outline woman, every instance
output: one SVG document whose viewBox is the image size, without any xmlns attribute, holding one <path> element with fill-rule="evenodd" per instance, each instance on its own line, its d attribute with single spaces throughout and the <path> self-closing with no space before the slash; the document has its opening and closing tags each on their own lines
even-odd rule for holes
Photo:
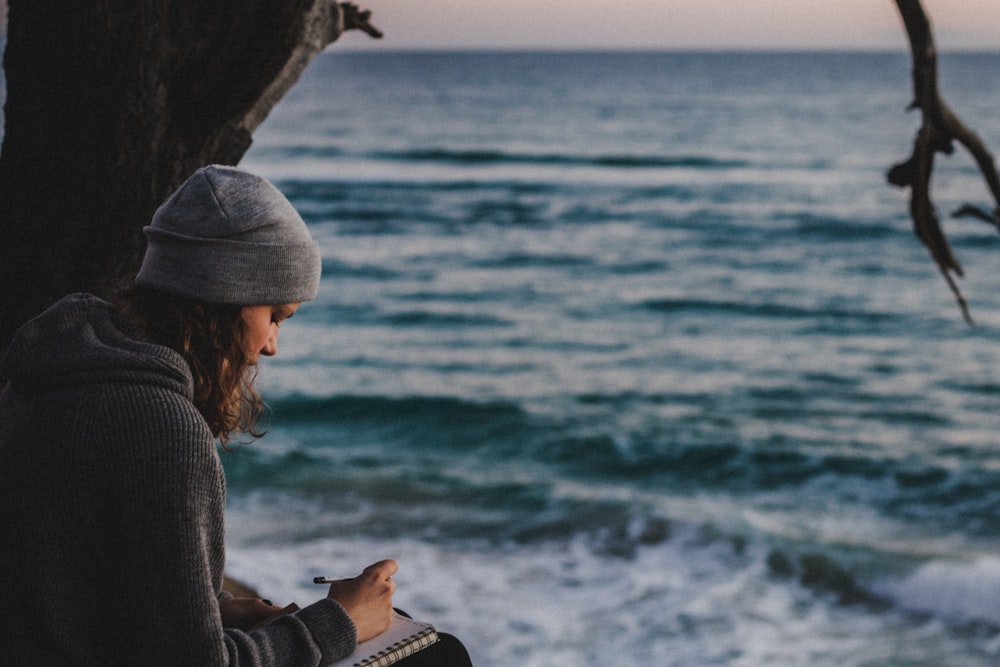
<svg viewBox="0 0 1000 667">
<path fill-rule="evenodd" d="M 332 584 L 326 597 L 289 614 L 260 599 L 233 598 L 223 593 L 225 484 L 216 446 L 241 431 L 256 436 L 262 403 L 252 384 L 258 357 L 276 354 L 278 327 L 318 292 L 321 255 L 300 216 L 276 188 L 263 179 L 234 168 L 211 165 L 196 172 L 158 209 L 146 231 L 148 246 L 132 293 L 117 308 L 88 294 L 67 296 L 20 329 L 4 357 L 2 376 L 10 380 L 0 396 L 0 593 L 7 609 L 0 631 L 4 664 L 57 665 L 320 665 L 349 654 L 357 643 L 380 633 L 390 622 L 396 563 L 388 559 L 369 566 L 360 576 Z M 465 652 L 449 638 L 437 651 Z"/>
</svg>

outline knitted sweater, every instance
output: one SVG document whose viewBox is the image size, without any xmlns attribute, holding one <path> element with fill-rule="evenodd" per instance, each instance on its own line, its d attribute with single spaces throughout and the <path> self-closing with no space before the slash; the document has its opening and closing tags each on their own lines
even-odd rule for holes
<svg viewBox="0 0 1000 667">
<path fill-rule="evenodd" d="M 2 375 L 10 380 L 0 396 L 0 661 L 12 665 L 207 665 L 323 665 L 354 650 L 356 630 L 337 602 L 324 599 L 252 633 L 222 628 L 218 605 L 223 577 L 225 482 L 216 446 L 207 424 L 192 403 L 193 383 L 187 364 L 173 350 L 146 342 L 106 303 L 86 294 L 65 298 L 21 328 L 4 357 Z"/>
</svg>

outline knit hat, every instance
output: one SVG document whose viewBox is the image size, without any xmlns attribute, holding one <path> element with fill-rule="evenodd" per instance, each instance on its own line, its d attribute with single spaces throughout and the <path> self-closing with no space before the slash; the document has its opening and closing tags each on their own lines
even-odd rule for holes
<svg viewBox="0 0 1000 667">
<path fill-rule="evenodd" d="M 277 188 L 264 179 L 233 167 L 211 165 L 200 169 L 187 179 L 157 210 L 150 224 L 143 228 L 149 244 L 134 284 L 209 303 L 244 305 L 284 304 L 310 300 L 316 296 L 321 270 L 319 249 L 299 214 Z"/>
</svg>

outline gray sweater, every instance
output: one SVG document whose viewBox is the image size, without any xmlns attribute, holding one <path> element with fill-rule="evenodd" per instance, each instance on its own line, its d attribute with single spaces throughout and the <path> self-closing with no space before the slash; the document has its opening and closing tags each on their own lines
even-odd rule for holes
<svg viewBox="0 0 1000 667">
<path fill-rule="evenodd" d="M 21 665 L 207 665 L 322 665 L 350 652 L 355 644 L 355 627 L 342 608 L 333 600 L 321 600 L 250 634 L 222 628 L 218 605 L 223 577 L 225 482 L 215 443 L 207 425 L 191 401 L 193 386 L 187 363 L 172 350 L 146 342 L 107 304 L 89 295 L 68 296 L 21 328 L 4 358 L 1 375 L 9 380 L 0 399 L 0 663 Z"/>
</svg>

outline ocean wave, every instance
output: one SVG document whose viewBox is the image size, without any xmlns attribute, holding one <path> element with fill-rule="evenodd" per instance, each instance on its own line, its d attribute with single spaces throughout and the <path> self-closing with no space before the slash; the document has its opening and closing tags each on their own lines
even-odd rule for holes
<svg viewBox="0 0 1000 667">
<path fill-rule="evenodd" d="M 809 589 L 825 594 L 833 594 L 839 603 L 851 605 L 858 604 L 866 606 L 876 611 L 886 611 L 891 605 L 889 599 L 862 585 L 848 568 L 829 555 L 820 552 L 790 553 L 777 548 L 767 555 L 767 565 L 769 574 L 775 578 L 796 580 L 799 584 Z"/>
<path fill-rule="evenodd" d="M 514 403 L 502 401 L 478 402 L 451 397 L 337 395 L 318 397 L 295 394 L 276 399 L 270 403 L 273 413 L 294 427 L 298 424 L 309 424 L 317 422 L 360 425 L 366 423 L 383 425 L 389 423 L 402 424 L 411 427 L 422 424 L 429 428 L 443 428 L 442 433 L 448 433 L 448 429 L 481 428 L 525 428 L 531 421 L 524 411 Z"/>
<path fill-rule="evenodd" d="M 919 566 L 909 575 L 879 582 L 874 588 L 877 595 L 891 600 L 897 606 L 909 612 L 932 615 L 942 618 L 950 625 L 993 635 L 1000 634 L 1000 610 L 996 603 L 996 592 L 1000 586 L 1000 561 L 994 556 L 975 556 L 966 558 L 943 558 L 931 560 Z"/>
<path fill-rule="evenodd" d="M 497 268 L 501 269 L 534 267 L 539 266 L 548 268 L 557 267 L 591 267 L 595 265 L 594 259 L 590 256 L 568 253 L 512 252 L 501 256 L 474 260 L 470 265 L 483 268 Z"/>
<path fill-rule="evenodd" d="M 695 155 L 663 156 L 624 154 L 616 155 L 612 154 L 592 155 L 518 153 L 504 150 L 431 148 L 375 153 L 374 158 L 408 162 L 440 162 L 465 165 L 506 164 L 531 164 L 535 165 L 608 167 L 624 169 L 663 169 L 680 168 L 714 170 L 744 168 L 751 165 L 746 160 Z"/>
<path fill-rule="evenodd" d="M 392 269 L 372 264 L 355 264 L 335 258 L 324 258 L 322 262 L 322 274 L 326 279 L 347 278 L 369 279 L 376 281 L 385 281 L 397 279 L 404 275 L 403 271 L 396 269 Z"/>
<path fill-rule="evenodd" d="M 802 306 L 789 303 L 740 301 L 681 297 L 650 299 L 640 302 L 637 307 L 647 310 L 666 314 L 687 313 L 726 316 L 748 316 L 764 318 L 799 320 L 812 320 L 829 323 L 833 321 L 852 322 L 868 330 L 887 323 L 898 322 L 902 316 L 891 312 L 882 312 L 822 305 L 810 306 Z"/>
<path fill-rule="evenodd" d="M 424 310 L 411 310 L 383 315 L 378 319 L 381 323 L 394 327 L 407 327 L 416 326 L 436 328 L 470 327 L 506 327 L 513 326 L 513 322 L 495 316 L 478 314 L 435 312 Z"/>
<path fill-rule="evenodd" d="M 396 599 L 401 607 L 461 637 L 470 647 L 478 665 L 602 664 L 699 666 L 704 664 L 813 665 L 995 664 L 998 627 L 989 597 L 997 576 L 989 564 L 950 571 L 933 561 L 907 575 L 884 580 L 856 575 L 852 567 L 856 557 L 833 550 L 799 550 L 793 546 L 774 547 L 715 532 L 709 527 L 650 522 L 609 530 L 603 546 L 596 537 L 527 545 L 458 544 L 405 532 L 388 538 L 315 533 L 302 540 L 267 535 L 282 522 L 272 515 L 273 499 L 262 498 L 256 503 L 237 503 L 227 566 L 236 576 L 259 583 L 270 598 L 306 602 L 322 595 L 309 581 L 312 576 L 336 572 L 349 577 L 371 560 L 389 556 L 400 562 Z M 628 533 L 624 552 L 615 543 Z"/>
<path fill-rule="evenodd" d="M 278 440 L 294 443 L 290 450 L 251 447 L 258 454 L 245 458 L 236 474 L 259 478 L 286 472 L 291 479 L 307 468 L 315 475 L 331 474 L 342 484 L 353 469 L 361 478 L 370 474 L 364 461 L 388 456 L 394 462 L 380 473 L 380 480 L 407 493 L 424 484 L 413 471 L 433 469 L 442 503 L 451 494 L 464 497 L 463 510 L 486 509 L 486 499 L 529 522 L 532 509 L 503 504 L 492 488 L 509 484 L 508 473 L 528 488 L 543 490 L 554 480 L 575 480 L 587 484 L 622 484 L 658 498 L 704 493 L 741 498 L 752 504 L 757 497 L 822 498 L 832 507 L 866 507 L 905 526 L 921 526 L 932 532 L 960 528 L 968 536 L 988 536 L 1000 530 L 1000 473 L 971 466 L 955 467 L 948 452 L 901 458 L 888 452 L 848 452 L 777 438 L 754 441 L 727 440 L 725 427 L 714 436 L 696 422 L 677 421 L 669 425 L 652 420 L 643 428 L 624 433 L 606 425 L 607 411 L 655 415 L 660 409 L 682 406 L 711 411 L 718 397 L 696 393 L 600 394 L 580 394 L 578 410 L 562 417 L 532 413 L 512 401 L 478 402 L 452 397 L 334 395 L 323 397 L 293 395 L 277 398 L 271 405 Z M 812 389 L 803 388 L 800 395 L 763 392 L 739 401 L 742 407 L 729 409 L 731 419 L 779 419 L 772 412 L 759 413 L 771 403 L 787 404 L 787 415 L 827 420 L 839 412 L 825 403 L 813 405 Z M 585 502 L 569 507 L 552 505 L 553 517 L 585 531 L 592 507 Z M 490 461 L 500 478 L 466 475 L 482 461 Z M 315 457 L 340 460 L 345 467 L 315 470 Z M 846 384 L 848 393 L 835 400 L 866 401 Z M 927 420 L 912 422 L 914 428 L 924 428 Z M 881 415 L 872 413 L 871 423 L 881 423 Z"/>
<path fill-rule="evenodd" d="M 788 214 L 779 214 L 774 216 L 774 220 L 794 222 L 798 232 L 804 236 L 822 241 L 853 243 L 861 241 L 881 242 L 889 238 L 912 233 L 906 227 L 893 225 L 888 221 L 877 219 L 871 220 L 824 215 L 808 212 L 799 212 Z"/>
</svg>

